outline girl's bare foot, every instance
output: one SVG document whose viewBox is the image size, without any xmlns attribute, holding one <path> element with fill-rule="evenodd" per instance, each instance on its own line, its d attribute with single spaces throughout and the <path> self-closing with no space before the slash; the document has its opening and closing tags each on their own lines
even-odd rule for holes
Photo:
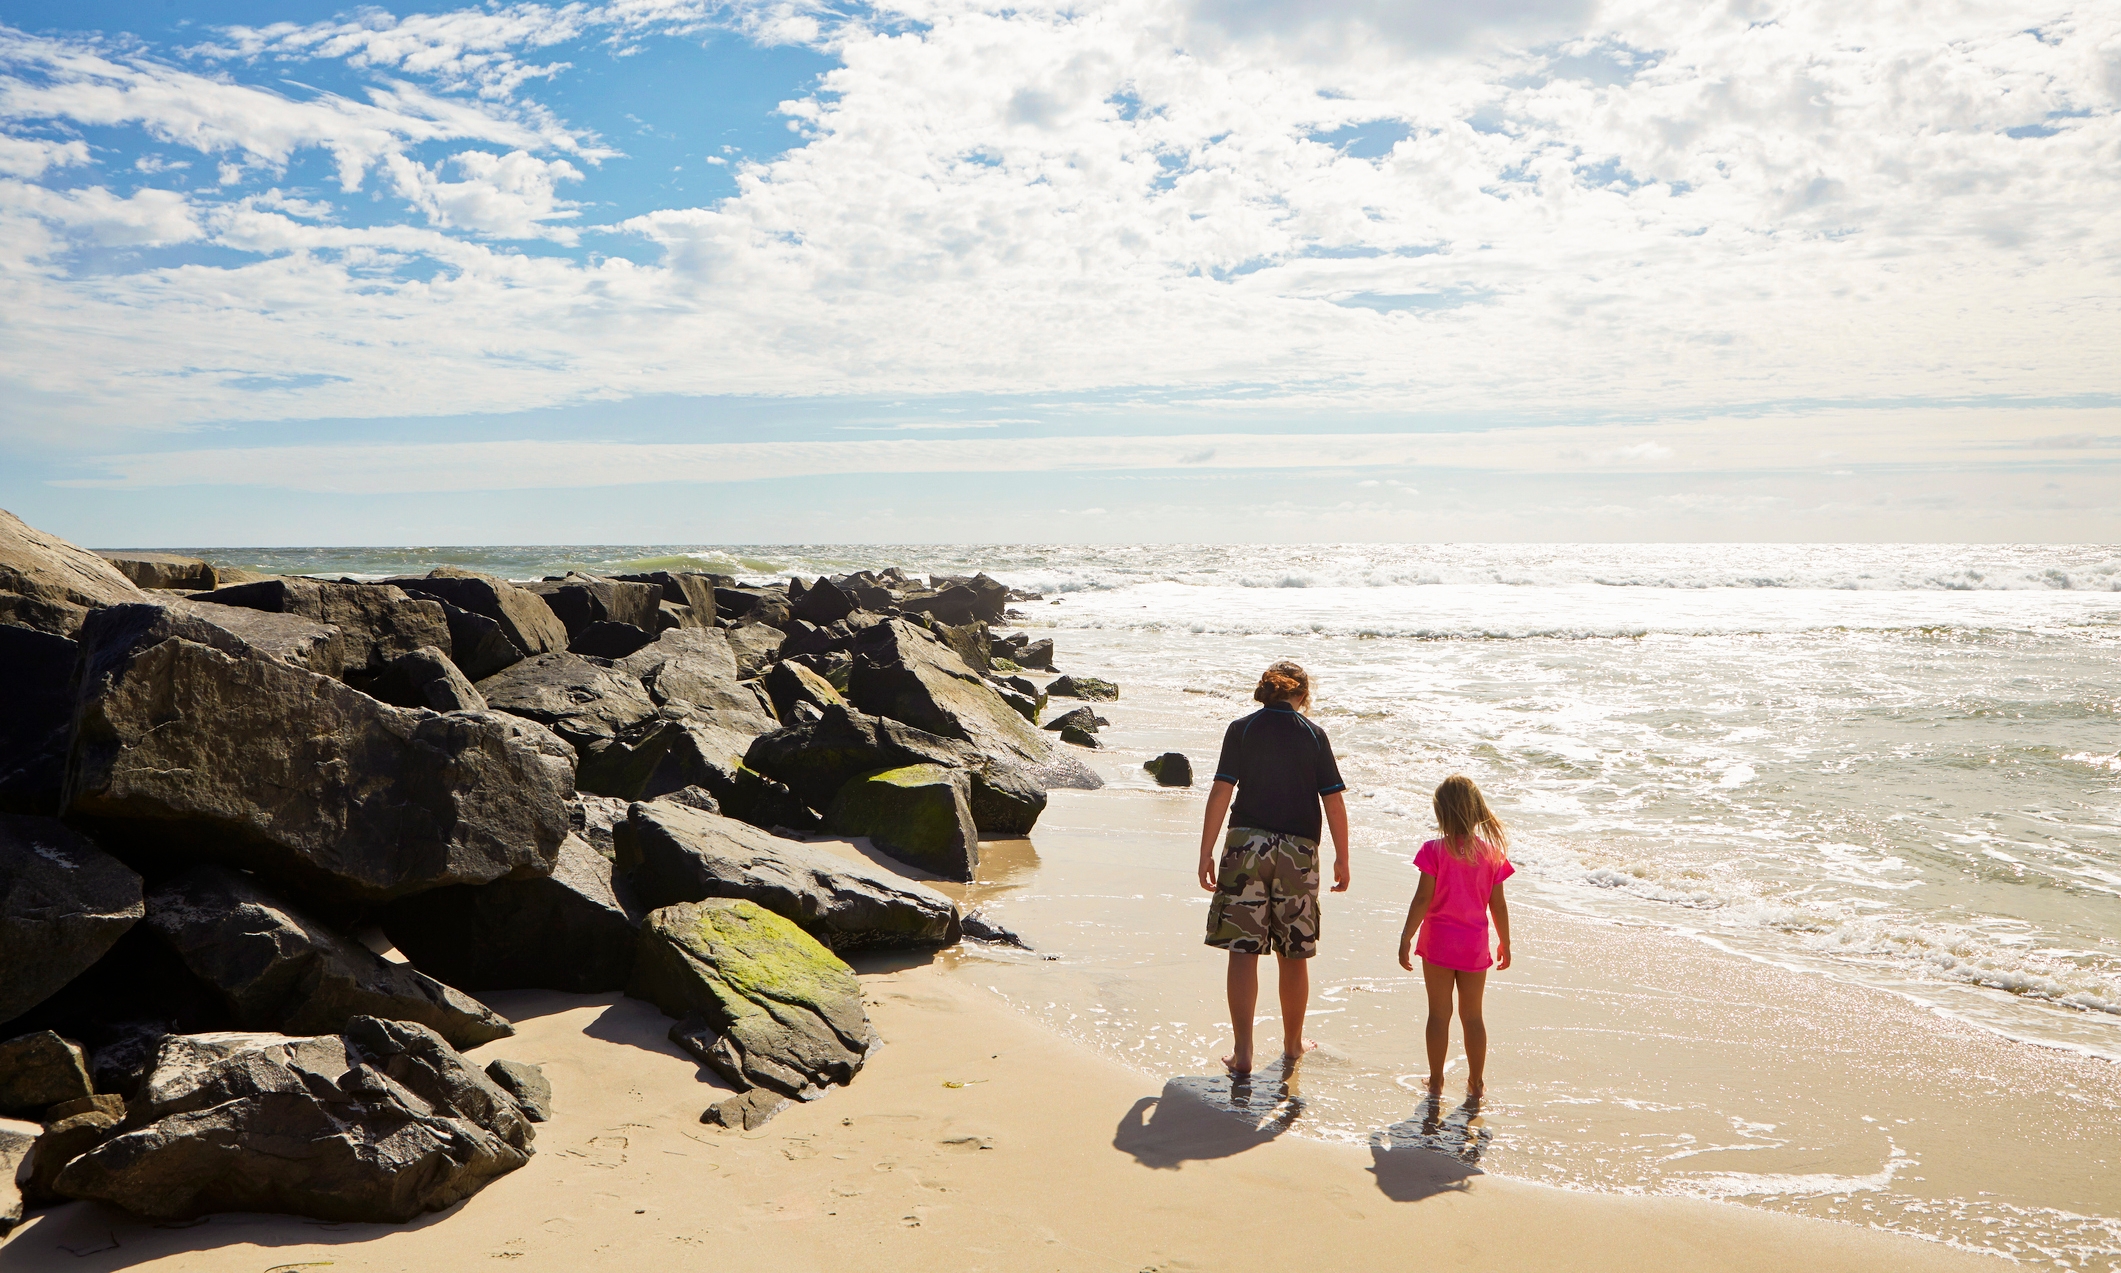
<svg viewBox="0 0 2121 1273">
<path fill-rule="evenodd" d="M 1237 1076 L 1248 1075 L 1252 1068 L 1250 1055 L 1235 1052 L 1220 1059 L 1228 1072 Z"/>
<path fill-rule="evenodd" d="M 1285 1060 L 1290 1061 L 1299 1060 L 1304 1054 L 1317 1049 L 1319 1045 L 1314 1041 L 1307 1038 L 1300 1041 L 1300 1049 L 1293 1051 L 1286 1048 L 1283 1055 Z"/>
<path fill-rule="evenodd" d="M 1484 1097 L 1484 1084 L 1478 1085 L 1469 1085 L 1467 1091 L 1467 1101 L 1477 1103 Z"/>
<path fill-rule="evenodd" d="M 1439 1075 L 1430 1077 L 1427 1083 L 1427 1091 L 1430 1096 L 1439 1096 L 1443 1093 L 1444 1085 L 1443 1078 Z"/>
</svg>

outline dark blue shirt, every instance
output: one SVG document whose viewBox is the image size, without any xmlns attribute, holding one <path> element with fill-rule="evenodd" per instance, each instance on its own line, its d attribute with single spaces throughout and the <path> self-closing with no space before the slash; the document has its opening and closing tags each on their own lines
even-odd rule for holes
<svg viewBox="0 0 2121 1273">
<path fill-rule="evenodd" d="M 1232 723 L 1227 729 L 1214 780 L 1235 784 L 1237 791 L 1230 812 L 1230 826 L 1265 830 L 1317 840 L 1321 829 L 1320 797 L 1345 790 L 1326 733 L 1289 705 L 1276 702 Z"/>
</svg>

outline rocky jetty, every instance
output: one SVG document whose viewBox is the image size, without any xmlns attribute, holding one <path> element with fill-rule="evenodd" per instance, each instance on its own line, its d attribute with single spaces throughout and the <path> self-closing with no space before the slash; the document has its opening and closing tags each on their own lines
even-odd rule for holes
<svg viewBox="0 0 2121 1273">
<path fill-rule="evenodd" d="M 1009 589 L 984 575 L 919 580 L 894 569 L 757 585 L 703 572 L 510 580 L 453 568 L 375 582 L 262 576 L 168 553 L 90 553 L 0 513 L 0 1233 L 37 1205 L 92 1198 L 172 1221 L 220 1210 L 287 1211 L 324 1220 L 402 1221 L 455 1202 L 526 1161 L 555 1096 L 537 1067 L 460 1055 L 514 1030 L 478 994 L 523 988 L 635 994 L 678 1019 L 671 1036 L 740 1091 L 702 1116 L 726 1127 L 756 1127 L 784 1105 L 852 1081 L 875 1042 L 846 953 L 1016 939 L 975 920 L 916 878 L 972 879 L 982 836 L 1029 834 L 1055 787 L 1100 785 L 1065 746 L 1104 724 L 1087 706 L 1041 729 L 1048 692 L 1110 702 L 1117 689 L 1082 676 L 1056 689 L 1024 674 L 1052 668 L 1052 642 L 991 630 L 1008 616 Z M 868 838 L 873 859 L 803 842 L 817 831 Z"/>
</svg>

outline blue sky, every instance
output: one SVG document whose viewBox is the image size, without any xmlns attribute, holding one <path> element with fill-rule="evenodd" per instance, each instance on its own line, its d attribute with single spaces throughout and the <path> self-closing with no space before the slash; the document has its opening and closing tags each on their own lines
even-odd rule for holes
<svg viewBox="0 0 2121 1273">
<path fill-rule="evenodd" d="M 2120 17 L 2110 5 L 1782 3 L 1118 0 L 1035 6 L 944 0 L 829 8 L 803 0 L 636 0 L 419 9 L 173 1 L 83 6 L 0 2 L 0 505 L 94 545 L 502 542 L 1779 539 L 2121 540 L 2121 318 Z"/>
</svg>

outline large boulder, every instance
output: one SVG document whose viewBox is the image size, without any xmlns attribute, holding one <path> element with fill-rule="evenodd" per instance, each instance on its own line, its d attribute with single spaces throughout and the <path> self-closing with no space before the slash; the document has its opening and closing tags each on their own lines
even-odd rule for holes
<svg viewBox="0 0 2121 1273">
<path fill-rule="evenodd" d="M 679 572 L 658 571 L 642 574 L 623 574 L 612 577 L 620 581 L 653 584 L 660 588 L 662 602 L 666 605 L 684 606 L 690 610 L 698 626 L 709 627 L 717 626 L 716 588 L 735 583 L 730 577 L 703 572 Z"/>
<path fill-rule="evenodd" d="M 270 1034 L 175 1035 L 166 1040 L 124 1132 L 65 1165 L 53 1185 L 65 1197 L 106 1201 L 150 1219 L 175 1221 L 217 1211 L 286 1212 L 328 1221 L 400 1223 L 455 1203 L 529 1160 L 534 1132 L 514 1100 L 431 1030 L 415 1024 L 358 1017 L 341 1036 L 290 1037 Z"/>
<path fill-rule="evenodd" d="M 1048 684 L 1047 693 L 1054 697 L 1072 697 L 1098 701 L 1113 701 L 1119 698 L 1119 687 L 1112 682 L 1095 677 L 1063 675 Z"/>
<path fill-rule="evenodd" d="M 70 639 L 23 626 L 0 623 L 0 733 L 0 812 L 53 815 L 60 812 L 67 744 L 72 722 L 77 644 Z"/>
<path fill-rule="evenodd" d="M 829 680 L 804 663 L 789 659 L 775 665 L 759 679 L 781 721 L 792 721 L 799 704 L 806 704 L 821 713 L 827 707 L 835 705 L 845 706 L 844 698 Z"/>
<path fill-rule="evenodd" d="M 637 942 L 638 920 L 617 891 L 612 863 L 583 838 L 571 836 L 562 844 L 551 876 L 432 890 L 392 902 L 381 911 L 381 925 L 398 950 L 423 971 L 464 990 L 546 989 L 585 994 L 622 989 L 630 976 Z"/>
<path fill-rule="evenodd" d="M 452 662 L 474 683 L 499 672 L 522 660 L 526 655 L 507 635 L 498 621 L 485 615 L 466 610 L 444 601 L 436 600 L 442 605 L 450 636 L 448 649 Z"/>
<path fill-rule="evenodd" d="M 201 864 L 155 886 L 147 895 L 147 925 L 168 944 L 194 975 L 223 995 L 241 1029 L 303 1034 L 338 1033 L 355 1017 L 372 1016 L 427 1025 L 458 1048 L 469 1048 L 514 1034 L 512 1025 L 483 1004 L 406 965 L 388 961 L 362 944 L 340 935 L 243 874 L 225 867 Z"/>
<path fill-rule="evenodd" d="M 795 723 L 756 738 L 743 756 L 747 767 L 785 784 L 804 804 L 822 811 L 854 779 L 876 771 L 920 765 L 936 765 L 967 770 L 972 811 L 978 830 L 1001 834 L 1027 834 L 1046 805 L 1045 785 L 1038 773 L 1013 762 L 984 756 L 962 741 L 941 737 L 888 718 L 867 715 L 839 701 L 825 704 L 816 720 Z"/>
<path fill-rule="evenodd" d="M 565 740 L 585 761 L 609 745 L 622 731 L 656 716 L 656 706 L 637 677 L 628 672 L 564 652 L 533 656 L 476 685 L 493 710 L 535 721 Z M 585 781 L 584 789 L 599 790 Z"/>
<path fill-rule="evenodd" d="M 829 625 L 844 619 L 858 607 L 856 601 L 829 579 L 821 577 L 805 589 L 801 597 L 792 602 L 790 609 L 790 619 L 803 620 L 816 625 Z"/>
<path fill-rule="evenodd" d="M 97 554 L 138 587 L 143 589 L 197 591 L 211 590 L 219 584 L 216 568 L 203 559 L 162 552 L 129 550 L 125 551 L 105 551 Z"/>
<path fill-rule="evenodd" d="M 954 626 L 972 623 L 979 619 L 979 597 L 971 588 L 961 585 L 946 585 L 935 589 L 910 592 L 899 600 L 899 608 L 904 612 L 926 615 L 938 623 Z"/>
<path fill-rule="evenodd" d="M 541 597 L 564 626 L 571 640 L 595 624 L 607 622 L 621 623 L 650 632 L 656 631 L 661 590 L 660 586 L 571 573 L 560 579 L 524 584 L 524 589 Z"/>
<path fill-rule="evenodd" d="M 337 627 L 296 616 L 198 602 L 166 594 L 147 602 L 118 605 L 95 612 L 93 625 L 85 623 L 81 636 L 84 686 L 107 673 L 112 660 L 123 661 L 132 652 L 171 638 L 181 638 L 233 654 L 259 654 L 320 675 L 337 677 L 345 667 L 344 636 Z"/>
<path fill-rule="evenodd" d="M 757 695 L 740 682 L 738 663 L 723 630 L 707 628 L 682 628 L 663 631 L 654 642 L 617 661 L 615 667 L 637 677 L 657 706 L 680 700 L 706 710 L 764 716 Z"/>
<path fill-rule="evenodd" d="M 431 888 L 548 871 L 569 822 L 565 802 L 573 793 L 573 756 L 564 742 L 537 724 L 494 713 L 436 713 L 390 707 L 356 690 L 251 650 L 231 653 L 177 637 L 142 646 L 119 607 L 99 612 L 82 632 L 86 669 L 68 787 L 70 815 L 110 828 L 136 854 L 180 853 L 239 866 L 326 895 L 381 900 Z"/>
<path fill-rule="evenodd" d="M 0 509 L 0 622 L 25 626 L 64 636 L 73 636 L 89 612 L 93 608 L 146 600 L 145 594 L 107 561 L 66 541 L 30 528 L 9 512 Z"/>
<path fill-rule="evenodd" d="M 619 869 L 628 873 L 641 905 L 651 908 L 715 898 L 746 898 L 795 922 L 829 948 L 840 951 L 876 947 L 928 948 L 955 944 L 959 937 L 957 908 L 941 894 L 870 865 L 849 861 L 830 852 L 770 834 L 748 824 L 669 802 L 635 803 L 615 837 Z"/>
<path fill-rule="evenodd" d="M 193 600 L 263 612 L 290 615 L 338 628 L 342 635 L 343 676 L 359 685 L 383 673 L 394 660 L 421 647 L 439 647 L 450 643 L 449 624 L 439 601 L 414 598 L 397 587 L 282 577 L 254 583 L 234 585 L 195 596 Z"/>
<path fill-rule="evenodd" d="M 393 660 L 383 672 L 363 688 L 374 697 L 397 706 L 423 708 L 439 712 L 489 710 L 489 705 L 473 684 L 449 657 L 438 648 L 429 646 L 416 649 Z"/>
<path fill-rule="evenodd" d="M 424 577 L 395 578 L 383 581 L 413 595 L 435 599 L 494 621 L 513 646 L 527 656 L 566 650 L 568 631 L 542 597 L 498 578 L 452 567 L 440 567 Z"/>
<path fill-rule="evenodd" d="M 778 658 L 787 634 L 781 628 L 757 622 L 743 621 L 726 630 L 726 638 L 737 663 L 740 677 L 748 679 L 759 675 Z"/>
<path fill-rule="evenodd" d="M 847 697 L 863 711 L 895 719 L 935 735 L 969 742 L 981 752 L 1035 765 L 1051 758 L 1050 744 L 947 646 L 911 624 L 895 620 L 864 629 L 857 645 Z"/>
<path fill-rule="evenodd" d="M 810 1099 L 831 1085 L 849 1084 L 877 1039 L 863 1007 L 861 986 L 845 963 L 792 922 L 746 899 L 712 899 L 664 907 L 647 916 L 628 994 L 649 1001 L 680 1022 L 695 1051 L 727 1079 L 743 1088 L 762 1087 L 785 1096 Z"/>
<path fill-rule="evenodd" d="M 33 1151 L 43 1129 L 37 1123 L 0 1118 L 0 1237 L 4 1235 L 23 1220 L 25 1213 L 25 1194 L 34 1170 Z"/>
<path fill-rule="evenodd" d="M 1143 767 L 1163 787 L 1187 787 L 1193 785 L 1193 772 L 1190 760 L 1183 752 L 1167 752 L 1146 762 Z"/>
<path fill-rule="evenodd" d="M 932 765 L 915 765 L 868 774 L 846 784 L 825 813 L 826 826 L 835 833 L 868 837 L 873 845 L 894 857 L 946 879 L 971 881 L 979 860 L 979 841 L 969 802 L 969 776 L 964 770 Z"/>
<path fill-rule="evenodd" d="M 60 1104 L 46 1112 L 44 1129 L 37 1139 L 27 1195 L 33 1205 L 61 1200 L 51 1186 L 65 1165 L 115 1133 L 127 1115 L 125 1099 L 114 1095 L 97 1095 Z"/>
<path fill-rule="evenodd" d="M 91 1095 L 93 1090 L 86 1054 L 79 1044 L 48 1030 L 29 1033 L 0 1042 L 0 1115 L 42 1117 L 50 1107 Z"/>
<path fill-rule="evenodd" d="M 42 1002 L 97 962 L 144 914 L 141 878 L 84 836 L 51 818 L 0 814 L 0 1023 L 12 1020 Z"/>
<path fill-rule="evenodd" d="M 1045 788 L 1029 771 L 997 763 L 989 763 L 970 771 L 969 806 L 974 824 L 981 833 L 1017 836 L 1028 835 L 1047 806 L 1049 797 Z"/>
</svg>

